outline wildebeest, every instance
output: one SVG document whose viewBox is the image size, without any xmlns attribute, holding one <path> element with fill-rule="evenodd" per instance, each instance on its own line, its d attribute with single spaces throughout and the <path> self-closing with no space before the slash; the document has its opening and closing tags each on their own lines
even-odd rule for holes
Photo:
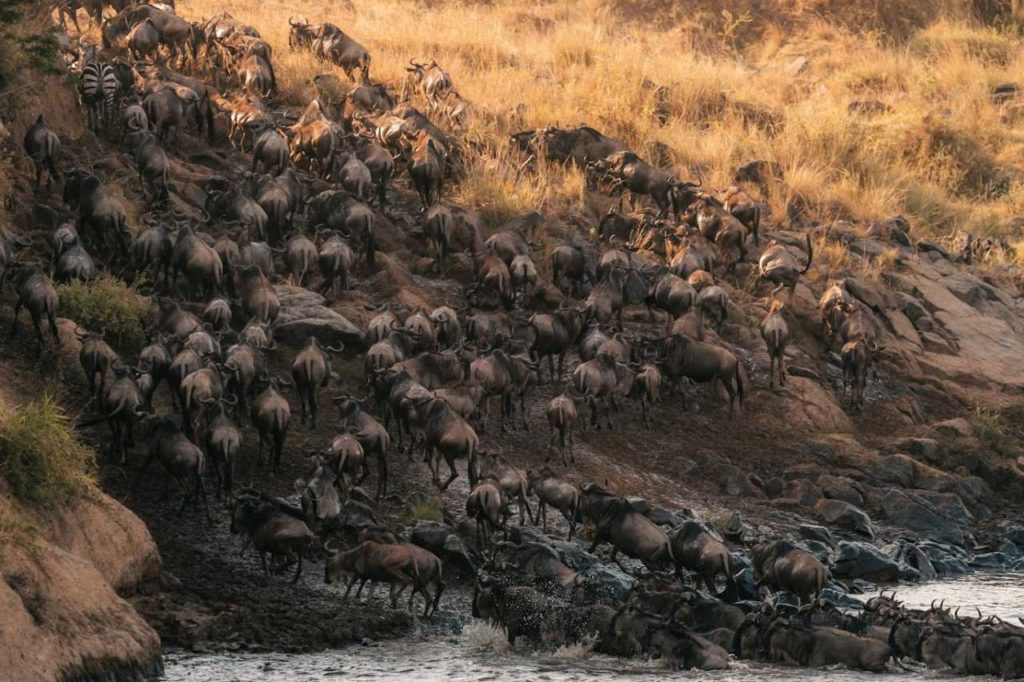
<svg viewBox="0 0 1024 682">
<path fill-rule="evenodd" d="M 609 542 L 613 548 L 610 557 L 614 562 L 619 551 L 632 558 L 639 559 L 650 570 L 657 570 L 675 565 L 670 539 L 661 528 L 634 509 L 628 500 L 617 496 L 594 484 L 587 484 L 581 487 L 580 511 L 583 518 L 595 524 L 594 538 L 589 550 L 592 554 L 601 542 Z"/>
<path fill-rule="evenodd" d="M 812 554 L 795 546 L 787 541 L 777 541 L 770 544 L 762 544 L 755 547 L 752 554 L 753 563 L 762 583 L 774 589 L 792 592 L 805 604 L 818 597 L 827 582 L 829 573 L 827 568 Z"/>
<path fill-rule="evenodd" d="M 565 392 L 564 392 L 551 400 L 546 409 L 546 413 L 550 434 L 545 462 L 550 460 L 551 453 L 557 438 L 563 466 L 568 466 L 566 459 L 566 451 L 568 450 L 570 460 L 575 464 L 573 431 L 577 417 L 577 412 L 574 400 Z"/>
<path fill-rule="evenodd" d="M 266 386 L 256 399 L 251 412 L 252 421 L 258 432 L 259 438 L 259 447 L 258 452 L 260 463 L 263 463 L 263 450 L 265 445 L 269 445 L 271 449 L 271 458 L 274 472 L 278 471 L 285 440 L 291 419 L 291 414 L 288 402 L 277 390 L 277 380 L 271 377 L 263 377 L 259 380 Z"/>
<path fill-rule="evenodd" d="M 209 511 L 203 479 L 206 468 L 206 459 L 204 453 L 185 434 L 176 422 L 172 418 L 148 415 L 142 419 L 142 428 L 149 446 L 147 455 L 137 474 L 130 491 L 134 490 L 148 467 L 154 460 L 158 460 L 170 476 L 176 481 L 183 491 L 183 496 L 180 511 L 184 509 L 188 501 L 192 500 L 197 508 L 201 499 L 208 519 Z"/>
<path fill-rule="evenodd" d="M 303 554 L 312 544 L 316 536 L 310 529 L 302 517 L 301 511 L 274 500 L 249 493 L 236 497 L 231 504 L 231 532 L 244 535 L 253 545 L 260 558 L 265 580 L 269 582 L 270 571 L 266 559 L 268 553 L 272 558 L 279 557 L 287 561 L 293 559 L 298 562 L 292 583 L 296 583 L 301 575 Z"/>
<path fill-rule="evenodd" d="M 770 295 L 775 296 L 781 289 L 788 288 L 792 297 L 800 276 L 809 272 L 813 259 L 813 248 L 809 231 L 806 236 L 808 259 L 803 269 L 799 269 L 799 266 L 795 258 L 786 247 L 772 240 L 759 259 L 758 265 L 760 277 L 777 285 Z"/>
<path fill-rule="evenodd" d="M 41 354 L 44 340 L 41 321 L 46 318 L 55 343 L 59 346 L 60 340 L 55 320 L 59 305 L 59 296 L 50 278 L 46 276 L 38 265 L 16 264 L 9 269 L 18 296 L 14 306 L 10 336 L 14 337 L 17 331 L 19 313 L 22 307 L 28 308 L 37 340 L 36 356 Z"/>
<path fill-rule="evenodd" d="M 408 98 L 413 88 L 418 89 L 428 102 L 431 111 L 437 111 L 440 107 L 441 101 L 447 97 L 453 89 L 453 84 L 450 76 L 433 59 L 428 63 L 420 63 L 410 58 L 410 66 L 405 68 L 409 75 L 407 79 L 405 97 Z"/>
<path fill-rule="evenodd" d="M 785 362 L 785 355 L 789 337 L 789 331 L 788 326 L 783 316 L 784 304 L 778 300 L 773 300 L 767 315 L 760 324 L 761 335 L 766 344 L 770 362 L 770 388 L 774 390 L 777 373 L 780 385 L 785 385 L 787 378 Z"/>
<path fill-rule="evenodd" d="M 732 571 L 731 557 L 728 548 L 698 523 L 694 521 L 686 521 L 676 531 L 672 537 L 672 551 L 677 576 L 682 577 L 682 568 L 696 572 L 702 579 L 711 594 L 716 594 L 717 590 L 715 580 L 718 575 L 724 576 L 727 585 L 725 595 L 731 595 L 732 600 L 737 598 L 735 584 Z"/>
<path fill-rule="evenodd" d="M 658 364 L 667 376 L 676 384 L 684 377 L 699 383 L 721 381 L 729 397 L 729 413 L 731 418 L 737 406 L 741 406 L 744 398 L 744 380 L 742 368 L 736 355 L 727 349 L 691 339 L 686 336 L 676 334 L 665 339 L 658 343 Z"/>
<path fill-rule="evenodd" d="M 125 256 L 128 252 L 128 235 L 125 212 L 119 201 L 111 196 L 97 176 L 79 169 L 74 169 L 67 172 L 63 195 L 63 202 L 78 212 L 78 231 L 84 235 L 84 227 L 90 227 L 94 244 L 101 249 L 105 249 L 108 240 L 112 240 Z"/>
<path fill-rule="evenodd" d="M 397 602 L 404 590 L 411 586 L 413 591 L 408 602 L 411 611 L 416 592 L 425 598 L 424 617 L 436 611 L 444 588 L 442 577 L 442 565 L 440 559 L 429 551 L 415 545 L 406 543 L 392 544 L 366 540 L 353 549 L 340 552 L 328 549 L 329 554 L 325 568 L 325 581 L 329 584 L 344 575 L 350 577 L 344 599 L 347 599 L 356 580 L 360 582 L 357 599 L 367 581 L 390 583 L 392 608 L 397 608 Z M 433 585 L 435 589 L 434 595 L 430 594 L 428 588 Z"/>
<path fill-rule="evenodd" d="M 538 496 L 538 505 L 536 517 L 536 521 L 542 523 L 542 528 L 546 533 L 547 529 L 546 507 L 550 506 L 558 510 L 564 517 L 569 527 L 567 540 L 572 541 L 575 531 L 580 501 L 580 491 L 573 485 L 559 478 L 546 466 L 539 470 L 527 472 L 528 487 L 527 492 Z"/>
<path fill-rule="evenodd" d="M 47 191 L 51 190 L 53 181 L 60 179 L 60 172 L 57 166 L 61 149 L 60 139 L 54 131 L 49 127 L 42 112 L 25 133 L 23 145 L 26 152 L 32 160 L 35 167 L 35 174 L 34 189 L 38 192 L 44 168 L 47 172 Z"/>
<path fill-rule="evenodd" d="M 437 145 L 434 138 L 424 133 L 405 132 L 403 136 L 403 151 L 410 176 L 420 198 L 424 211 L 431 205 L 440 200 L 443 190 L 446 173 L 446 152 Z"/>
<path fill-rule="evenodd" d="M 315 427 L 319 403 L 317 392 L 318 388 L 326 386 L 330 377 L 331 365 L 329 353 L 341 352 L 344 348 L 343 344 L 337 347 L 321 346 L 316 336 L 310 336 L 304 346 L 295 357 L 291 367 L 292 376 L 296 390 L 299 394 L 301 402 L 301 423 L 305 423 L 308 413 L 310 425 Z"/>
</svg>

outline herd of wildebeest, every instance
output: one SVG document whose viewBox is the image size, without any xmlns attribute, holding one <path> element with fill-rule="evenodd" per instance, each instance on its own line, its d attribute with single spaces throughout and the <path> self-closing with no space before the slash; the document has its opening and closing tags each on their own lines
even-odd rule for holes
<svg viewBox="0 0 1024 682">
<path fill-rule="evenodd" d="M 575 460 L 574 431 L 610 427 L 622 401 L 638 399 L 648 428 L 665 387 L 680 400 L 690 384 L 722 385 L 731 419 L 748 390 L 746 355 L 716 336 L 729 315 L 728 293 L 720 284 L 753 249 L 760 251 L 755 271 L 770 292 L 761 331 L 770 358 L 769 385 L 786 384 L 787 310 L 781 298 L 812 265 L 812 241 L 760 245 L 761 205 L 737 186 L 718 195 L 645 162 L 625 145 L 588 127 L 547 127 L 513 134 L 509 143 L 526 173 L 541 159 L 582 168 L 590 188 L 633 199 L 632 213 L 615 204 L 595 227 L 596 240 L 578 236 L 538 254 L 544 218 L 534 212 L 487 231 L 475 212 L 445 199 L 446 188 L 464 175 L 470 150 L 459 135 L 473 110 L 438 63 L 410 61 L 408 80 L 397 88 L 372 81 L 370 53 L 333 24 L 290 19 L 289 47 L 341 68 L 350 88 L 332 71 L 312 79 L 318 95 L 297 118 L 272 107 L 277 87 L 271 47 L 256 29 L 224 13 L 196 23 L 177 16 L 172 3 L 139 4 L 128 0 L 61 0 L 57 6 L 61 26 L 80 25 L 79 9 L 101 28 L 102 46 L 60 34 L 65 64 L 79 74 L 79 96 L 91 129 L 135 159 L 146 220 L 132 236 L 121 201 L 91 169 L 62 167 L 61 141 L 42 113 L 24 136 L 24 149 L 35 165 L 35 189 L 47 203 L 54 183 L 64 184 L 48 265 L 29 257 L 31 238 L 9 234 L 0 241 L 0 265 L 17 290 L 14 319 L 27 307 L 41 351 L 45 317 L 57 342 L 58 283 L 96 278 L 103 269 L 147 276 L 158 308 L 147 345 L 135 359 L 120 358 L 99 330 L 77 329 L 93 414 L 79 424 L 108 423 L 112 456 L 126 466 L 140 431 L 149 449 L 133 481 L 156 459 L 183 490 L 182 511 L 190 500 L 209 517 L 204 478 L 212 475 L 229 500 L 231 530 L 257 551 L 266 576 L 294 563 L 298 582 L 304 557 L 325 556 L 325 581 L 347 580 L 346 600 L 354 584 L 390 584 L 392 607 L 406 589 L 425 598 L 424 617 L 437 610 L 444 586 L 439 556 L 380 527 L 367 528 L 348 550 L 335 550 L 330 539 L 341 517 L 355 494 L 376 459 L 377 501 L 387 495 L 388 456 L 421 453 L 441 491 L 459 476 L 456 462 L 467 461 L 470 490 L 464 510 L 475 523 L 475 547 L 488 566 L 475 583 L 473 614 L 540 645 L 592 639 L 596 648 L 616 655 L 660 657 L 681 668 L 724 669 L 730 657 L 877 671 L 909 659 L 964 674 L 1024 675 L 1024 629 L 991 617 L 965 617 L 937 605 L 924 611 L 905 608 L 892 596 L 873 597 L 856 617 L 822 598 L 830 573 L 816 555 L 782 539 L 749 551 L 759 588 L 744 594 L 735 581 L 735 556 L 707 525 L 688 520 L 667 533 L 630 501 L 592 483 L 573 484 L 550 465 L 525 472 L 507 458 L 481 449 L 478 431 L 530 428 L 526 395 L 540 385 L 557 386 L 546 410 L 549 452 L 565 467 Z M 344 298 L 356 273 L 372 275 L 378 268 L 378 228 L 404 169 L 422 205 L 405 240 L 432 258 L 439 278 L 459 259 L 471 263 L 458 300 L 430 311 L 378 308 L 359 343 L 331 345 L 311 336 L 292 358 L 290 378 L 274 372 L 275 324 L 282 307 L 274 279 Z M 625 601 L 579 598 L 575 572 L 550 545 L 533 541 L 509 542 L 511 517 L 547 528 L 548 506 L 566 520 L 570 542 L 581 523 L 592 532 L 591 553 L 603 542 L 646 568 Z M 828 288 L 819 303 L 825 349 L 838 351 L 853 408 L 863 404 L 866 375 L 878 350 L 876 322 L 839 280 Z M 183 134 L 218 140 L 218 120 L 236 154 L 251 154 L 251 167 L 202 179 L 205 203 L 192 206 L 171 181 L 172 154 Z M 300 486 L 298 504 L 232 482 L 238 467 L 264 467 L 264 449 L 275 472 L 284 457 L 307 458 L 314 474 Z M 285 393 L 298 396 L 300 423 L 317 424 L 324 388 L 337 407 L 336 435 L 313 451 L 288 453 L 293 407 Z M 366 398 L 342 391 L 331 356 L 364 351 Z M 246 415 L 258 437 L 258 461 L 242 462 Z M 652 322 L 624 328 L 623 309 L 646 303 Z M 153 397 L 162 384 L 171 398 L 163 414 Z M 539 254 L 550 262 L 546 278 L 537 269 Z M 442 483 L 438 469 L 443 457 L 450 474 Z M 411 105 L 423 101 L 432 120 Z"/>
</svg>

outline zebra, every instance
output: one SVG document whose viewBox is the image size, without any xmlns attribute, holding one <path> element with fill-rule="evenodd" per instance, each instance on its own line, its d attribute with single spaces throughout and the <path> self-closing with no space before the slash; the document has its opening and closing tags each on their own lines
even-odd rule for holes
<svg viewBox="0 0 1024 682">
<path fill-rule="evenodd" d="M 83 102 L 88 108 L 90 128 L 96 132 L 101 118 L 104 128 L 110 124 L 116 108 L 116 98 L 120 85 L 113 68 L 109 63 L 99 62 L 93 59 L 89 59 L 84 63 L 80 85 L 80 90 Z"/>
</svg>

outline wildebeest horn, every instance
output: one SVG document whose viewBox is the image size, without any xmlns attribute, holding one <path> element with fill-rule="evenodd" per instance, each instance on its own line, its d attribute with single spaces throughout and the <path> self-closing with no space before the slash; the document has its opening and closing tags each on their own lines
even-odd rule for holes
<svg viewBox="0 0 1024 682">
<path fill-rule="evenodd" d="M 330 555 L 335 555 L 341 551 L 331 546 L 331 540 L 329 540 L 324 542 L 324 550 Z"/>
<path fill-rule="evenodd" d="M 338 353 L 343 351 L 345 347 L 343 343 L 339 343 L 338 347 L 326 346 L 325 345 L 324 350 L 331 352 Z"/>
<path fill-rule="evenodd" d="M 232 395 L 222 396 L 221 401 L 226 403 L 231 406 L 237 405 L 238 401 L 237 396 Z"/>
</svg>

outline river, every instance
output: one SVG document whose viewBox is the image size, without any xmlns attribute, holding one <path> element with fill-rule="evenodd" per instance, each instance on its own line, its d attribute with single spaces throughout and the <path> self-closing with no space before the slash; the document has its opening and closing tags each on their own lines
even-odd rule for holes
<svg viewBox="0 0 1024 682">
<path fill-rule="evenodd" d="M 251 680 L 273 680 L 277 682 L 308 682 L 340 679 L 433 682 L 483 682 L 494 679 L 504 682 L 564 682 L 620 679 L 641 682 L 669 679 L 745 680 L 770 680 L 774 682 L 824 680 L 835 682 L 902 680 L 943 677 L 938 673 L 924 671 L 920 673 L 894 672 L 881 675 L 835 670 L 806 670 L 735 661 L 731 669 L 720 673 L 670 672 L 658 662 L 620 659 L 592 653 L 583 645 L 538 654 L 522 647 L 509 651 L 503 634 L 477 621 L 466 627 L 460 636 L 411 638 L 314 654 L 240 653 L 199 654 L 170 650 L 165 656 L 164 682 L 247 682 Z M 984 572 L 961 578 L 900 587 L 897 595 L 908 607 L 928 606 L 933 599 L 945 599 L 947 606 L 962 606 L 964 614 L 978 607 L 985 613 L 1015 620 L 1024 615 L 1024 574 Z"/>
</svg>

